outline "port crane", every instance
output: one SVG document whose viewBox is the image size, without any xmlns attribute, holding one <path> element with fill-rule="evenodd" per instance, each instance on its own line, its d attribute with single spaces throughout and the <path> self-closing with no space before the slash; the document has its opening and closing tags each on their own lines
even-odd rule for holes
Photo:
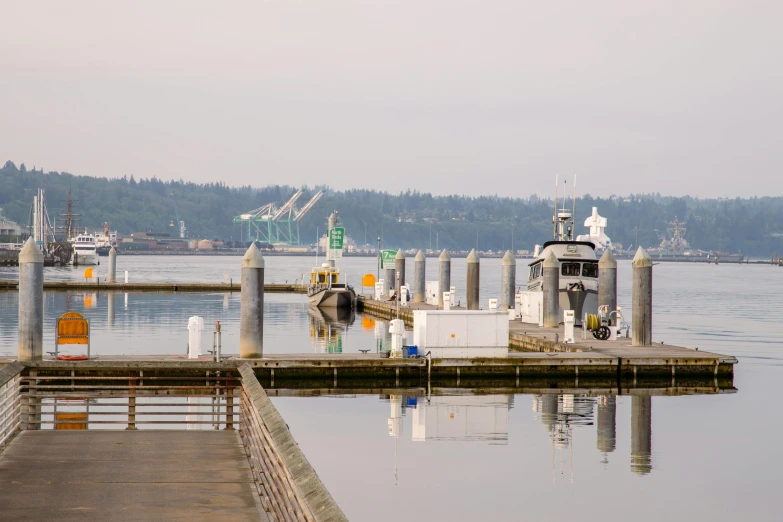
<svg viewBox="0 0 783 522">
<path fill-rule="evenodd" d="M 178 213 L 178 209 L 174 192 L 170 193 L 170 197 L 173 203 L 175 214 L 176 222 L 171 220 L 170 227 L 177 227 L 179 234 L 179 238 L 186 238 L 186 229 L 185 222 L 181 220 Z"/>
<path fill-rule="evenodd" d="M 278 207 L 272 202 L 233 218 L 234 224 L 239 224 L 242 230 L 246 229 L 245 240 L 253 240 L 271 244 L 277 244 L 300 245 L 299 228 L 299 223 L 323 195 L 323 190 L 319 191 L 301 208 L 297 209 L 295 204 L 303 194 L 303 190 L 299 188 L 282 206 Z"/>
</svg>

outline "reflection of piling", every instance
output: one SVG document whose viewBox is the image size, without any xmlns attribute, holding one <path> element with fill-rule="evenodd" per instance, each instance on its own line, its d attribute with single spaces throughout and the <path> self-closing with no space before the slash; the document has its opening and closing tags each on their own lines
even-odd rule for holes
<svg viewBox="0 0 783 522">
<path fill-rule="evenodd" d="M 607 248 L 598 263 L 599 270 L 598 307 L 607 306 L 610 313 L 617 309 L 617 263 L 611 251 Z"/>
<path fill-rule="evenodd" d="M 263 352 L 264 260 L 255 243 L 251 244 L 242 260 L 241 279 L 240 333 L 240 358 L 262 358 Z"/>
<path fill-rule="evenodd" d="M 599 396 L 596 419 L 597 429 L 597 450 L 604 453 L 609 453 L 614 451 L 616 446 L 616 396 Z"/>
<path fill-rule="evenodd" d="M 444 304 L 443 301 L 443 293 L 450 291 L 450 282 L 451 256 L 445 248 L 439 258 L 439 281 L 438 302 L 438 306 L 442 308 Z"/>
<path fill-rule="evenodd" d="M 467 258 L 467 273 L 466 292 L 467 310 L 479 310 L 480 306 L 479 300 L 480 298 L 479 289 L 480 267 L 480 259 L 475 249 L 472 249 Z"/>
<path fill-rule="evenodd" d="M 546 425 L 549 432 L 553 429 L 557 421 L 558 415 L 558 395 L 554 394 L 545 394 L 541 396 L 541 422 Z"/>
<path fill-rule="evenodd" d="M 543 266 L 543 326 L 550 328 L 559 326 L 560 320 L 559 293 L 559 262 L 551 250 L 548 256 L 544 261 Z"/>
<path fill-rule="evenodd" d="M 18 305 L 18 361 L 42 361 L 43 349 L 42 341 L 43 335 L 43 254 L 31 236 L 26 242 L 19 255 L 19 282 Z"/>
<path fill-rule="evenodd" d="M 107 281 L 110 283 L 116 283 L 116 260 L 117 252 L 114 246 L 112 246 L 109 252 L 109 259 L 108 274 Z"/>
<path fill-rule="evenodd" d="M 649 346 L 652 342 L 652 260 L 643 248 L 639 247 L 633 260 L 632 303 L 632 346 Z"/>
<path fill-rule="evenodd" d="M 638 474 L 648 474 L 652 470 L 651 457 L 651 397 L 637 396 L 633 396 L 631 408 L 631 471 Z"/>
<path fill-rule="evenodd" d="M 425 302 L 426 298 L 425 294 L 426 290 L 426 286 L 425 282 L 426 276 L 426 257 L 420 249 L 415 258 L 414 267 L 414 291 L 413 302 Z"/>
<path fill-rule="evenodd" d="M 402 249 L 399 249 L 395 257 L 395 268 L 396 272 L 395 277 L 395 292 L 399 297 L 401 294 L 401 287 L 406 284 L 405 281 L 405 262 L 406 262 L 404 253 Z"/>
<path fill-rule="evenodd" d="M 114 326 L 115 318 L 115 299 L 116 297 L 114 292 L 108 292 L 108 325 L 110 329 Z"/>
<path fill-rule="evenodd" d="M 516 261 L 511 252 L 512 251 L 507 251 L 504 256 L 501 263 L 501 290 L 500 309 L 505 310 L 509 308 L 513 308 L 515 303 L 514 299 L 515 295 L 515 283 Z"/>
</svg>

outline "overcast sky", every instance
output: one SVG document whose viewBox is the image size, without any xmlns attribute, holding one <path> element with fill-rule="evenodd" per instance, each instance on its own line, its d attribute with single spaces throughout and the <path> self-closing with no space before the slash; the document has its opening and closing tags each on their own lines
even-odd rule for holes
<svg viewBox="0 0 783 522">
<path fill-rule="evenodd" d="M 577 178 L 578 192 L 594 194 L 654 192 L 673 195 L 726 196 L 781 195 L 783 95 L 783 1 L 678 1 L 374 0 L 246 1 L 2 1 L 0 11 L 0 160 L 91 176 L 181 178 L 198 182 L 221 180 L 231 185 L 283 183 L 454 193 L 521 196 L 553 193 L 555 176 Z"/>
</svg>

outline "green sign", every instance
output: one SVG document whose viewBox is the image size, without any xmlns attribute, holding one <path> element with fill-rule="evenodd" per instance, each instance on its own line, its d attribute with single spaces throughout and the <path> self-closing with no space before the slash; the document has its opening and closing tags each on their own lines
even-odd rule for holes
<svg viewBox="0 0 783 522">
<path fill-rule="evenodd" d="M 329 230 L 329 247 L 327 256 L 329 260 L 334 260 L 342 258 L 345 233 L 344 235 L 344 228 L 339 227 Z"/>
<path fill-rule="evenodd" d="M 395 268 L 395 260 L 397 252 L 396 250 L 381 250 L 381 268 Z"/>
</svg>

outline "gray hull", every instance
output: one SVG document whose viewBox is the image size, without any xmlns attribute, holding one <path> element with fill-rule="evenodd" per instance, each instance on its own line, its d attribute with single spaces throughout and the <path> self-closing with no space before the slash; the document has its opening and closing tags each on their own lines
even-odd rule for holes
<svg viewBox="0 0 783 522">
<path fill-rule="evenodd" d="M 324 289 L 310 295 L 309 296 L 310 305 L 323 308 L 347 308 L 349 309 L 353 307 L 355 293 L 351 290 L 345 289 Z"/>
</svg>

